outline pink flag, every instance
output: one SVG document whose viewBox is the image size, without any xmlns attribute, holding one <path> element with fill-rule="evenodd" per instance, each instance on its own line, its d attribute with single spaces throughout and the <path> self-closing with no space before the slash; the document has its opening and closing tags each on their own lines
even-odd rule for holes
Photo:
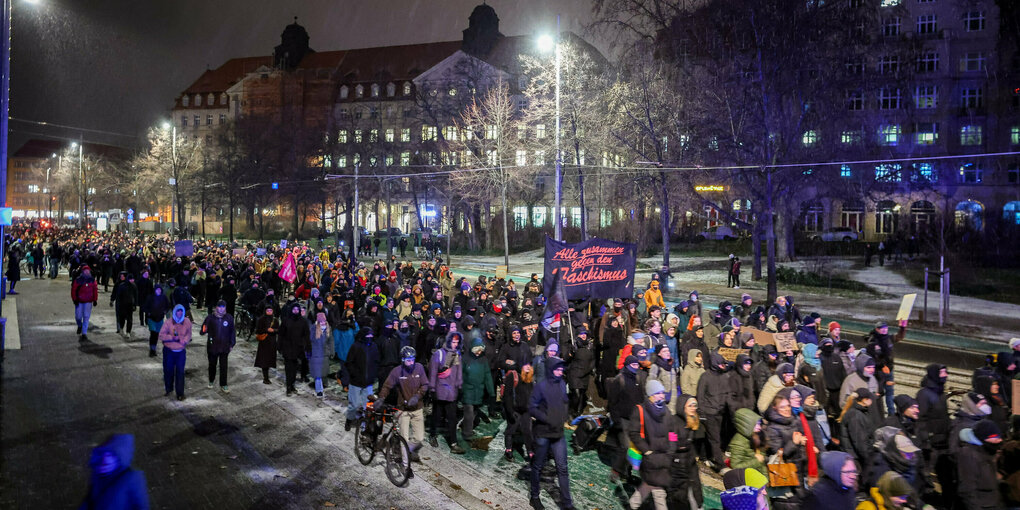
<svg viewBox="0 0 1020 510">
<path fill-rule="evenodd" d="M 282 267 L 279 272 L 279 276 L 284 280 L 291 284 L 295 280 L 297 275 L 296 270 L 296 262 L 292 253 L 288 253 Z"/>
</svg>

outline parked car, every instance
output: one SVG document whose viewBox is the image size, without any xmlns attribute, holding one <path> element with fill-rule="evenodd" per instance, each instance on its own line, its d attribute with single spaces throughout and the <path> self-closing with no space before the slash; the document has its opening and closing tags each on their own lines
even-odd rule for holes
<svg viewBox="0 0 1020 510">
<path fill-rule="evenodd" d="M 858 240 L 858 233 L 847 227 L 835 227 L 811 235 L 810 239 L 814 241 L 829 242 L 840 241 L 849 242 Z"/>
<path fill-rule="evenodd" d="M 400 228 L 394 227 L 387 229 L 376 230 L 375 237 L 383 238 L 390 237 L 401 237 L 402 235 Z"/>
<path fill-rule="evenodd" d="M 711 240 L 735 240 L 740 236 L 732 227 L 725 225 L 718 225 L 707 229 L 696 236 L 696 240 L 700 241 Z"/>
</svg>

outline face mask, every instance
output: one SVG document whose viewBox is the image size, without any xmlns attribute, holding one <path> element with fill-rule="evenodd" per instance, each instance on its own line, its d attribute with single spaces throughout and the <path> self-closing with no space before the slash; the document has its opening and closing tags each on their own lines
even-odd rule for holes
<svg viewBox="0 0 1020 510">
<path fill-rule="evenodd" d="M 940 377 L 939 379 L 939 383 L 943 385 L 947 382 L 948 377 Z"/>
<path fill-rule="evenodd" d="M 993 455 L 999 450 L 1001 443 L 989 443 L 983 442 L 982 445 L 983 449 L 988 453 Z"/>
<path fill-rule="evenodd" d="M 626 365 L 627 370 L 631 373 L 634 374 L 638 371 L 638 368 L 628 364 L 629 365 Z"/>
<path fill-rule="evenodd" d="M 985 404 L 978 407 L 978 408 L 982 413 L 986 415 L 990 415 L 992 411 L 992 410 L 990 406 L 991 405 Z"/>
<path fill-rule="evenodd" d="M 661 400 L 652 402 L 655 408 L 659 410 L 665 409 L 664 408 L 666 404 L 665 399 Z"/>
<path fill-rule="evenodd" d="M 830 344 L 826 344 L 821 347 L 822 352 L 828 355 L 828 354 L 832 354 L 834 350 L 834 346 Z"/>
<path fill-rule="evenodd" d="M 791 407 L 792 411 L 794 415 L 798 415 L 802 412 L 803 408 L 801 407 Z"/>
</svg>

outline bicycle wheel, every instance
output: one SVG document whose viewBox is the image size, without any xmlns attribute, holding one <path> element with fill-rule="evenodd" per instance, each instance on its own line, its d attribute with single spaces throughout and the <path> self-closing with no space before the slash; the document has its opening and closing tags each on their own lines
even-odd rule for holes
<svg viewBox="0 0 1020 510">
<path fill-rule="evenodd" d="M 358 459 L 363 465 L 367 465 L 371 463 L 375 454 L 375 438 L 365 433 L 366 423 L 364 418 L 360 418 L 356 424 L 355 437 L 355 452 Z"/>
<path fill-rule="evenodd" d="M 404 487 L 412 476 L 411 461 L 409 448 L 405 440 L 398 434 L 393 434 L 389 438 L 385 447 L 385 470 L 388 478 L 396 487 Z"/>
</svg>

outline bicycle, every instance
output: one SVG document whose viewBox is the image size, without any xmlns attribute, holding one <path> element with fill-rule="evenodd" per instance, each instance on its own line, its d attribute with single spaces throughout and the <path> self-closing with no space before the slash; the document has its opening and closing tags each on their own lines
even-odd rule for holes
<svg viewBox="0 0 1020 510">
<path fill-rule="evenodd" d="M 406 440 L 400 435 L 397 425 L 397 421 L 402 412 L 392 406 L 388 406 L 371 398 L 363 411 L 359 412 L 355 434 L 355 453 L 359 461 L 364 465 L 369 465 L 377 452 L 382 452 L 385 462 L 385 472 L 388 479 L 397 487 L 404 487 L 413 476 L 410 451 Z"/>
<path fill-rule="evenodd" d="M 255 328 L 255 322 L 250 312 L 242 308 L 238 308 L 235 313 L 235 325 L 238 333 L 244 335 L 246 340 L 250 340 Z"/>
</svg>

